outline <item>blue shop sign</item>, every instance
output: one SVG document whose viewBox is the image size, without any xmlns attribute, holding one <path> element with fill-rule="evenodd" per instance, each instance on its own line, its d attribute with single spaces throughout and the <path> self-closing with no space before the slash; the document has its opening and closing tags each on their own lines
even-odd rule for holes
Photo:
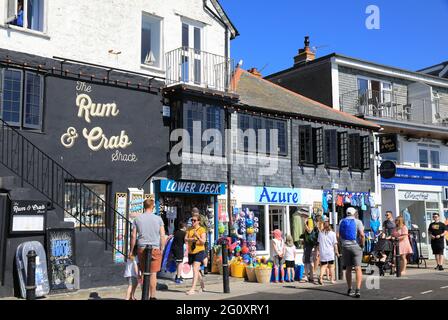
<svg viewBox="0 0 448 320">
<path fill-rule="evenodd" d="M 381 178 L 382 183 L 409 184 L 427 185 L 442 186 L 448 186 L 448 172 L 440 171 L 436 171 L 415 169 L 397 168 L 397 172 L 394 178 L 388 179 Z"/>
<path fill-rule="evenodd" d="M 279 204 L 299 204 L 301 198 L 299 189 L 289 188 L 283 188 L 261 187 L 257 187 L 255 193 L 256 202 L 260 203 Z"/>
<path fill-rule="evenodd" d="M 383 183 L 382 182 L 381 187 L 384 190 L 396 189 L 395 184 L 391 184 Z"/>
<path fill-rule="evenodd" d="M 165 193 L 178 193 L 195 194 L 220 195 L 225 194 L 226 190 L 226 185 L 223 183 L 211 183 L 203 182 L 183 181 L 165 180 L 161 180 L 160 185 L 160 192 Z"/>
</svg>

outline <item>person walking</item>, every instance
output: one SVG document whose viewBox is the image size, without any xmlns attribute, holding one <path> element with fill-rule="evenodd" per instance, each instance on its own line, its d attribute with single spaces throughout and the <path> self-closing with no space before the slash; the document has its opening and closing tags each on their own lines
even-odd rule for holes
<svg viewBox="0 0 448 320">
<path fill-rule="evenodd" d="M 316 246 L 317 240 L 317 232 L 316 228 L 313 228 L 312 221 L 313 220 L 307 219 L 305 226 L 305 231 L 300 237 L 302 241 L 304 248 L 303 260 L 304 266 L 304 276 L 301 280 L 301 282 L 307 282 L 314 283 L 314 268 L 312 255 L 314 247 Z"/>
<path fill-rule="evenodd" d="M 190 290 L 186 292 L 187 295 L 191 295 L 196 293 L 195 289 L 198 281 L 200 281 L 201 291 L 205 291 L 205 286 L 202 275 L 200 271 L 200 268 L 204 261 L 206 257 L 205 249 L 206 237 L 206 229 L 200 226 L 200 216 L 198 208 L 192 208 L 192 219 L 191 217 L 192 226 L 188 230 L 185 237 L 185 241 L 188 245 L 189 255 L 188 254 L 189 264 L 193 266 L 193 281 L 192 286 Z"/>
<path fill-rule="evenodd" d="M 288 278 L 288 282 L 294 282 L 295 276 L 295 268 L 296 252 L 296 248 L 294 244 L 293 239 L 291 235 L 287 235 L 286 237 L 285 256 L 285 260 L 287 271 Z"/>
<path fill-rule="evenodd" d="M 138 263 L 137 252 L 137 248 L 135 245 L 134 249 L 126 263 L 125 268 L 124 276 L 128 282 L 128 287 L 126 295 L 126 300 L 137 300 L 135 297 L 135 292 L 138 285 L 139 270 Z"/>
<path fill-rule="evenodd" d="M 398 244 L 399 252 L 401 259 L 401 264 L 400 269 L 401 275 L 406 275 L 407 255 L 412 254 L 413 252 L 410 242 L 408 233 L 408 229 L 405 224 L 403 216 L 396 217 L 395 223 L 396 227 L 392 235 L 394 238 L 398 239 Z"/>
<path fill-rule="evenodd" d="M 436 259 L 437 265 L 435 269 L 440 271 L 444 270 L 443 266 L 444 260 L 443 262 L 444 256 L 444 237 L 446 233 L 446 228 L 445 224 L 440 221 L 440 217 L 438 213 L 433 213 L 433 222 L 429 225 L 428 232 L 431 238 L 431 247 Z"/>
<path fill-rule="evenodd" d="M 274 264 L 274 270 L 275 282 L 278 283 L 278 282 L 283 283 L 284 277 L 284 269 L 283 269 L 285 250 L 285 242 L 282 236 L 282 232 L 278 229 L 273 230 L 273 238 L 271 241 L 271 253 Z M 278 275 L 280 275 L 280 279 L 278 280 Z M 279 273 L 280 270 L 280 274 Z"/>
<path fill-rule="evenodd" d="M 320 271 L 319 284 L 322 285 L 323 283 L 323 277 L 329 269 L 329 279 L 333 285 L 336 283 L 335 278 L 335 263 L 335 255 L 339 257 L 337 237 L 335 232 L 331 228 L 328 218 L 325 217 L 323 223 L 323 229 L 319 232 L 318 241 L 318 245 L 320 256 L 320 261 L 321 267 Z"/>
<path fill-rule="evenodd" d="M 343 265 L 346 269 L 346 279 L 348 288 L 347 295 L 351 296 L 353 292 L 352 285 L 352 269 L 354 268 L 356 275 L 356 287 L 354 295 L 356 298 L 360 298 L 361 294 L 360 293 L 362 281 L 362 272 L 361 265 L 365 238 L 364 231 L 364 227 L 361 221 L 357 219 L 355 219 L 356 209 L 351 207 L 346 210 L 347 217 L 341 220 L 338 231 L 337 238 L 340 239 L 342 250 L 342 260 Z"/>
<path fill-rule="evenodd" d="M 161 271 L 162 257 L 162 253 L 164 249 L 166 240 L 165 237 L 165 230 L 163 220 L 158 216 L 153 213 L 155 208 L 154 199 L 155 198 L 151 197 L 143 202 L 144 209 L 144 213 L 138 216 L 134 221 L 131 236 L 131 241 L 129 258 L 131 258 L 135 246 L 137 245 L 137 253 L 140 269 L 142 276 L 145 269 L 146 258 L 145 255 L 145 249 L 147 245 L 151 248 L 150 283 L 150 300 L 156 300 L 157 272 Z"/>
<path fill-rule="evenodd" d="M 186 224 L 183 222 L 179 222 L 178 229 L 174 233 L 173 238 L 172 251 L 176 264 L 176 271 L 177 269 L 175 280 L 175 284 L 179 284 L 183 283 L 182 272 L 182 267 L 184 256 L 184 248 L 186 232 Z"/>
</svg>

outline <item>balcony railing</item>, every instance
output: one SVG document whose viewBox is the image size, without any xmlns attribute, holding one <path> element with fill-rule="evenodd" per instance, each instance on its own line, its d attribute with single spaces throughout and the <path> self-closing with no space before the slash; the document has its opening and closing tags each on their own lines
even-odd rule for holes
<svg viewBox="0 0 448 320">
<path fill-rule="evenodd" d="M 391 91 L 384 91 L 366 90 L 362 91 L 356 90 L 345 93 L 340 96 L 340 104 L 341 110 L 350 113 L 360 116 L 374 117 L 378 118 L 412 122 L 423 124 L 448 126 L 448 114 L 440 114 L 440 101 L 428 99 L 409 99 L 406 95 L 401 95 Z"/>
<path fill-rule="evenodd" d="M 202 51 L 192 48 L 182 47 L 166 53 L 166 83 L 168 86 L 178 84 L 187 84 L 215 90 L 233 93 L 234 91 L 231 79 L 234 69 L 234 64 L 232 59 Z"/>
</svg>

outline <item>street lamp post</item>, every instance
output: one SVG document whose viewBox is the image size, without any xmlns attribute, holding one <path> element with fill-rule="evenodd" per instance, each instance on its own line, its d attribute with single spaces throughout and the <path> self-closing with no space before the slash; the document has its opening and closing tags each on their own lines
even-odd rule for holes
<svg viewBox="0 0 448 320">
<path fill-rule="evenodd" d="M 336 191 L 339 187 L 339 185 L 332 180 L 331 186 L 332 194 L 332 217 L 331 222 L 333 225 L 335 232 L 337 232 L 337 228 L 338 220 L 337 222 L 336 203 Z M 338 280 L 339 276 L 339 261 L 337 256 L 335 254 L 335 279 Z"/>
</svg>

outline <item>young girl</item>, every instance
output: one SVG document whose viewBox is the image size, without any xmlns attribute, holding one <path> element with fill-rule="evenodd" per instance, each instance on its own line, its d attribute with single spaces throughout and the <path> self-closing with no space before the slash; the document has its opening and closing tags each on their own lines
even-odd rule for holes
<svg viewBox="0 0 448 320">
<path fill-rule="evenodd" d="M 137 246 L 135 246 L 133 251 L 129 257 L 126 264 L 124 275 L 128 282 L 128 287 L 126 296 L 126 300 L 137 300 L 135 297 L 135 293 L 138 283 L 139 270 L 138 265 L 137 250 Z"/>
<path fill-rule="evenodd" d="M 288 278 L 290 280 L 287 282 L 294 282 L 295 276 L 295 269 L 294 271 L 295 266 L 296 252 L 296 248 L 293 242 L 293 239 L 291 235 L 287 235 L 286 237 L 285 258 L 286 265 Z"/>
<path fill-rule="evenodd" d="M 271 242 L 271 251 L 272 259 L 274 262 L 274 266 L 275 282 L 278 283 L 279 281 L 277 280 L 279 275 L 279 270 L 280 272 L 280 282 L 283 283 L 284 275 L 284 271 L 283 267 L 285 250 L 285 243 L 282 237 L 282 233 L 279 229 L 275 229 L 273 232 L 273 238 Z"/>
</svg>

